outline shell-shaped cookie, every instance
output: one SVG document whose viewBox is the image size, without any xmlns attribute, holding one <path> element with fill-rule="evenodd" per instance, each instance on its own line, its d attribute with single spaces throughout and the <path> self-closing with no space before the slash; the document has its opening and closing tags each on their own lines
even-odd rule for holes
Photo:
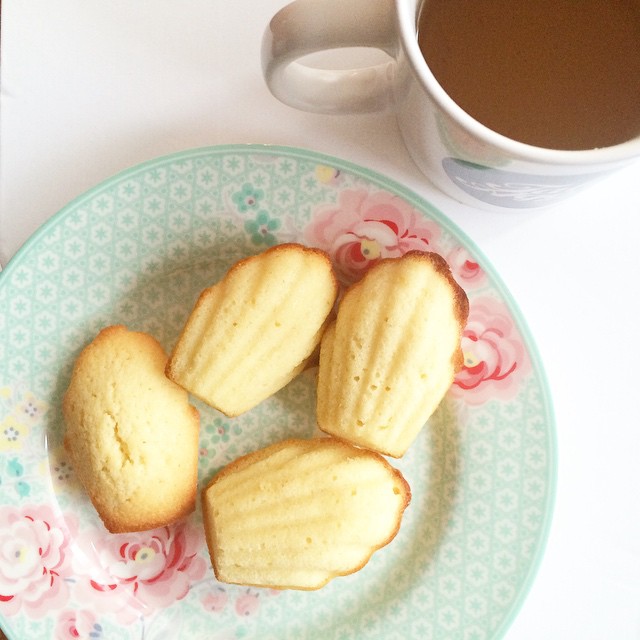
<svg viewBox="0 0 640 640">
<path fill-rule="evenodd" d="M 114 533 L 146 530 L 166 525 L 185 516 L 194 509 L 197 487 L 199 416 L 197 410 L 189 404 L 188 393 L 163 375 L 167 357 L 162 347 L 152 336 L 118 325 L 105 328 L 82 351 L 75 363 L 71 379 L 63 400 L 63 413 L 66 425 L 64 444 L 76 473 L 108 530 Z"/>
<path fill-rule="evenodd" d="M 167 366 L 167 375 L 194 395 L 229 416 L 236 416 L 250 409 L 283 387 L 303 369 L 318 345 L 337 296 L 338 285 L 327 253 L 295 244 L 283 244 L 236 263 L 220 281 L 202 293 L 183 330 Z"/>
<path fill-rule="evenodd" d="M 329 434 L 394 457 L 401 457 L 413 441 L 452 383 L 455 374 L 462 364 L 460 341 L 468 313 L 468 301 L 465 293 L 454 280 L 444 259 L 436 253 L 410 252 L 400 258 L 382 260 L 348 290 L 339 305 L 337 316 L 325 332 L 321 346 L 318 383 L 317 418 L 320 429 Z"/>
<path fill-rule="evenodd" d="M 215 574 L 220 581 L 247 585 L 310 590 L 319 588 L 335 577 L 352 573 L 363 567 L 375 551 L 390 542 L 398 531 L 403 513 L 410 500 L 410 489 L 403 476 L 380 455 L 331 438 L 317 438 L 309 440 L 286 440 L 238 459 L 219 472 L 202 492 L 205 532 Z"/>
</svg>

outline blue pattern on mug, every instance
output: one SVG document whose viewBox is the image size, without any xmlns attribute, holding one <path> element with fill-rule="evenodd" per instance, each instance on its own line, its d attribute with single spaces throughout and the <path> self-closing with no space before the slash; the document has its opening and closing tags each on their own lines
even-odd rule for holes
<svg viewBox="0 0 640 640">
<path fill-rule="evenodd" d="M 485 166 L 446 156 L 442 162 L 443 168 L 451 180 L 464 191 L 479 200 L 493 205 L 520 208 L 540 207 L 546 204 L 551 204 L 560 199 L 569 191 L 576 190 L 594 178 L 594 174 L 545 176 L 519 173 Z"/>
</svg>

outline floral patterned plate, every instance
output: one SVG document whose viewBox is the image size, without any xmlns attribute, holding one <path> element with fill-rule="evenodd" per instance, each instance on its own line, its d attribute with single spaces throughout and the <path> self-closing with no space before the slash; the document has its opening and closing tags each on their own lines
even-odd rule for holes
<svg viewBox="0 0 640 640">
<path fill-rule="evenodd" d="M 110 179 L 68 205 L 33 236 L 0 275 L 0 620 L 8 638 L 189 639 L 415 638 L 481 640 L 502 637 L 524 599 L 542 555 L 551 516 L 555 482 L 555 435 L 549 395 L 540 362 L 521 316 L 499 278 L 468 239 L 434 207 L 393 181 L 349 163 L 303 150 L 252 145 L 203 148 L 151 161 Z M 470 318 L 462 339 L 466 361 L 450 392 L 399 465 L 413 489 L 413 497 L 397 537 L 356 574 L 336 579 L 318 592 L 278 591 L 220 584 L 214 579 L 203 538 L 200 509 L 180 524 L 142 533 L 113 535 L 106 532 L 76 480 L 62 446 L 61 400 L 77 352 L 104 326 L 118 322 L 151 333 L 170 349 L 200 290 L 217 280 L 235 260 L 285 241 L 299 241 L 328 250 L 345 284 L 356 280 L 381 256 L 396 256 L 415 248 L 437 251 L 445 257 L 470 298 Z M 229 419 L 197 402 L 201 415 L 199 480 L 204 484 L 216 470 L 240 455 L 286 437 L 314 435 L 314 370 L 308 370 L 274 396 L 240 418 Z"/>
</svg>

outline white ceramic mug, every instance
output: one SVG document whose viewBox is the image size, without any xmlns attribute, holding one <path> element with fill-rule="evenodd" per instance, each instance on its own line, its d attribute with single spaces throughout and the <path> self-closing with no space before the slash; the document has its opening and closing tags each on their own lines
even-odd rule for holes
<svg viewBox="0 0 640 640">
<path fill-rule="evenodd" d="M 437 81 L 424 60 L 417 41 L 417 18 L 422 0 L 297 0 L 282 9 L 274 16 L 264 34 L 262 56 L 264 77 L 272 93 L 284 103 L 302 110 L 338 114 L 375 111 L 390 108 L 395 111 L 406 146 L 419 168 L 441 190 L 458 200 L 476 207 L 505 210 L 548 206 L 575 193 L 582 186 L 640 158 L 640 136 L 616 146 L 577 151 L 545 149 L 515 141 L 493 131 L 472 118 L 451 99 Z M 335 70 L 312 68 L 299 60 L 305 55 L 344 47 L 371 47 L 380 49 L 391 57 L 388 62 L 364 68 Z"/>
</svg>

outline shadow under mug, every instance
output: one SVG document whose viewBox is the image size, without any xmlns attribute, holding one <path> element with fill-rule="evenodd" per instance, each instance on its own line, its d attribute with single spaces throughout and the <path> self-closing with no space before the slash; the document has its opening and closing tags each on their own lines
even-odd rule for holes
<svg viewBox="0 0 640 640">
<path fill-rule="evenodd" d="M 513 140 L 490 129 L 474 119 L 453 101 L 438 82 L 426 63 L 418 44 L 417 22 L 422 0 L 297 0 L 282 9 L 273 17 L 264 34 L 262 48 L 262 64 L 265 81 L 273 95 L 287 105 L 306 111 L 330 114 L 363 113 L 390 109 L 395 112 L 405 144 L 418 167 L 440 190 L 459 201 L 476 207 L 495 210 L 524 209 L 546 207 L 570 196 L 586 185 L 640 158 L 640 136 L 614 146 L 583 150 L 557 150 L 538 147 Z M 389 56 L 384 63 L 354 69 L 324 69 L 310 66 L 300 59 L 313 53 L 356 47 L 378 48 Z"/>
</svg>

